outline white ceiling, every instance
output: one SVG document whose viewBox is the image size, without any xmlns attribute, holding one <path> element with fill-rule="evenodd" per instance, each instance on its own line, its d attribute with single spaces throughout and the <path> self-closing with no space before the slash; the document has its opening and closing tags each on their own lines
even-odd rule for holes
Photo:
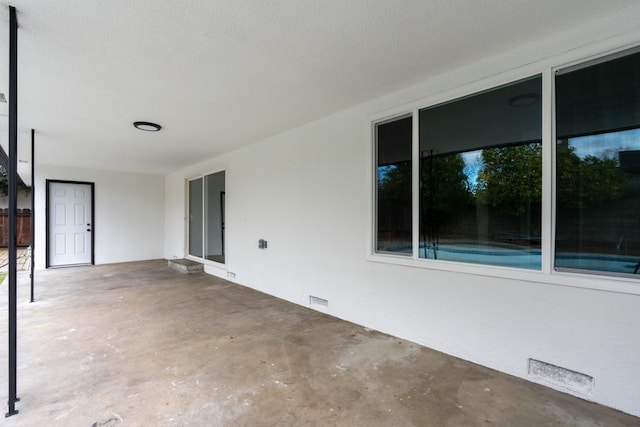
<svg viewBox="0 0 640 427">
<path fill-rule="evenodd" d="M 29 161 L 30 128 L 36 129 L 36 162 L 41 163 L 163 174 L 231 150 L 446 71 L 626 8 L 638 6 L 638 0 L 287 0 L 188 1 L 150 0 L 0 0 L 0 91 L 8 96 L 8 4 L 17 7 L 19 28 L 19 159 Z M 131 126 L 135 120 L 154 121 L 164 126 L 159 133 L 140 132 Z M 6 147 L 6 104 L 0 104 L 0 143 Z"/>
</svg>

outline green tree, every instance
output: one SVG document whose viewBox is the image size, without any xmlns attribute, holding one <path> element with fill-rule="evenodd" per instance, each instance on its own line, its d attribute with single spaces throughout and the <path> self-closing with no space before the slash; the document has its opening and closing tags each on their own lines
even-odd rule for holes
<svg viewBox="0 0 640 427">
<path fill-rule="evenodd" d="M 8 193 L 8 180 L 7 171 L 1 164 L 0 166 L 0 194 L 3 195 L 7 195 Z"/>
<path fill-rule="evenodd" d="M 412 212 L 411 171 L 411 162 L 402 162 L 378 168 L 377 223 L 379 239 L 388 240 L 387 244 L 410 244 L 411 240 Z"/>
<path fill-rule="evenodd" d="M 6 169 L 0 164 L 0 195 L 5 196 L 8 194 L 8 173 Z M 18 190 L 22 188 L 26 190 L 28 195 L 30 191 L 30 188 L 20 181 L 17 186 Z"/>
<path fill-rule="evenodd" d="M 559 204 L 569 207 L 577 207 L 579 204 L 579 199 L 577 196 L 579 189 L 579 172 L 581 160 L 575 153 L 575 148 L 568 143 L 568 140 L 559 140 L 556 149 L 556 198 Z"/>
<path fill-rule="evenodd" d="M 617 200 L 623 197 L 627 178 L 625 172 L 619 168 L 618 160 L 614 158 L 587 156 L 582 161 L 580 167 L 580 175 L 582 183 L 582 191 L 580 192 L 583 206 L 598 204 L 608 201 Z"/>
<path fill-rule="evenodd" d="M 457 219 L 473 205 L 473 197 L 467 176 L 464 171 L 465 161 L 459 153 L 451 155 L 433 155 L 422 158 L 420 172 L 420 218 L 422 242 L 432 244 L 434 251 L 434 258 L 437 257 L 436 252 L 440 235 L 448 232 L 453 220 Z"/>
<path fill-rule="evenodd" d="M 624 171 L 620 168 L 618 160 L 614 154 L 604 154 L 600 156 L 590 155 L 581 158 L 575 154 L 575 147 L 569 144 L 567 140 L 560 140 L 557 145 L 556 151 L 557 167 L 556 177 L 557 181 L 556 190 L 558 204 L 570 208 L 583 208 L 622 198 L 624 194 L 628 177 Z"/>
<path fill-rule="evenodd" d="M 425 210 L 447 215 L 447 213 L 460 208 L 469 206 L 472 202 L 473 198 L 468 180 L 468 176 L 464 173 L 465 163 L 463 157 L 459 154 L 452 155 L 443 155 L 429 156 L 422 159 L 420 175 L 421 173 L 421 201 Z"/>
<path fill-rule="evenodd" d="M 403 162 L 388 166 L 378 168 L 378 184 L 379 200 L 400 201 L 411 200 L 411 162 Z"/>
<path fill-rule="evenodd" d="M 479 171 L 476 193 L 478 202 L 488 205 L 504 215 L 514 217 L 520 217 L 529 212 L 532 204 L 540 205 L 542 194 L 542 149 L 540 143 L 527 144 L 496 148 L 490 148 L 482 150 L 483 168 Z"/>
</svg>

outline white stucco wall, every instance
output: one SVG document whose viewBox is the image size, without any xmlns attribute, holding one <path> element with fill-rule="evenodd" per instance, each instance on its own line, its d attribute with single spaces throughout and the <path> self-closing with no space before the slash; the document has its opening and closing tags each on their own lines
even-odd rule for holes
<svg viewBox="0 0 640 427">
<path fill-rule="evenodd" d="M 529 357 L 592 376 L 595 386 L 589 393 L 572 393 L 640 416 L 640 281 L 553 273 L 548 254 L 540 272 L 429 262 L 408 266 L 371 255 L 372 199 L 372 158 L 371 121 L 542 72 L 546 94 L 550 87 L 552 68 L 640 42 L 639 11 L 637 7 L 616 15 L 478 63 L 449 72 L 431 80 L 275 136 L 248 147 L 168 175 L 165 184 L 165 258 L 184 257 L 185 239 L 185 178 L 227 168 L 227 270 L 207 264 L 206 271 L 227 278 L 227 271 L 235 274 L 233 281 L 308 307 L 310 294 L 328 300 L 327 313 L 431 347 L 528 380 Z M 549 190 L 551 180 L 551 100 L 544 98 L 545 189 Z M 544 252 L 551 250 L 551 196 L 547 190 L 544 201 Z M 260 238 L 268 239 L 268 250 L 257 249 Z"/>
<path fill-rule="evenodd" d="M 36 243 L 35 256 L 37 269 L 45 268 L 46 254 L 45 250 L 46 234 L 45 204 L 46 190 L 46 180 L 59 180 L 91 182 L 95 184 L 94 194 L 95 200 L 95 264 L 102 264 L 163 258 L 163 233 L 165 208 L 164 199 L 164 178 L 160 176 L 64 167 L 36 164 L 36 206 Z"/>
</svg>

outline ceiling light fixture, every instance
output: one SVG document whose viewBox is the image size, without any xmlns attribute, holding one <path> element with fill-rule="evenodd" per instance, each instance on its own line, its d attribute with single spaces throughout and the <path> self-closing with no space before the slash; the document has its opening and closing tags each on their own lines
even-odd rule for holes
<svg viewBox="0 0 640 427">
<path fill-rule="evenodd" d="M 510 106 L 515 107 L 520 107 L 532 105 L 538 102 L 540 96 L 535 93 L 526 93 L 528 94 L 523 94 L 511 97 L 508 102 Z"/>
<path fill-rule="evenodd" d="M 138 129 L 143 131 L 154 132 L 160 131 L 162 127 L 159 125 L 155 123 L 143 121 L 137 121 L 133 123 L 133 126 Z"/>
</svg>

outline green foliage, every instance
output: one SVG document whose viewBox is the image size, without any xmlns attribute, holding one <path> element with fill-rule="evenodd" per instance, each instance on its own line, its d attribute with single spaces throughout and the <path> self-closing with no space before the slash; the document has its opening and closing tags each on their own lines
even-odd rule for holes
<svg viewBox="0 0 640 427">
<path fill-rule="evenodd" d="M 420 232 L 425 242 L 429 244 L 433 253 L 433 258 L 438 258 L 437 250 L 440 235 L 447 232 L 453 221 L 473 203 L 473 196 L 468 182 L 468 178 L 464 171 L 465 165 L 463 157 L 459 154 L 454 155 L 428 156 L 421 159 L 420 172 L 420 212 L 421 221 Z"/>
<path fill-rule="evenodd" d="M 540 204 L 542 195 L 542 164 L 541 160 L 542 150 L 540 143 L 484 149 L 482 153 L 483 166 L 478 175 L 478 184 L 476 192 L 476 196 L 479 202 L 491 206 L 504 215 L 515 217 L 519 217 L 527 212 L 531 204 Z"/>
<path fill-rule="evenodd" d="M 422 159 L 420 174 L 421 196 L 421 204 L 427 216 L 438 222 L 445 221 L 452 212 L 456 212 L 469 206 L 474 202 L 467 176 L 464 172 L 465 164 L 463 157 L 459 154 L 454 155 L 430 156 Z"/>
<path fill-rule="evenodd" d="M 395 234 L 410 233 L 411 227 L 412 200 L 411 187 L 411 162 L 405 162 L 378 168 L 378 232 L 385 231 Z"/>
<path fill-rule="evenodd" d="M 580 169 L 580 174 L 582 179 L 583 189 L 580 194 L 585 205 L 599 204 L 608 201 L 620 199 L 623 195 L 627 177 L 624 171 L 620 169 L 617 159 L 613 158 L 599 158 L 595 156 L 586 156 L 583 160 Z"/>
<path fill-rule="evenodd" d="M 599 157 L 590 154 L 581 159 L 575 154 L 575 148 L 570 146 L 565 139 L 557 144 L 557 199 L 559 204 L 572 208 L 584 208 L 623 198 L 628 178 L 625 172 L 620 168 L 617 158 L 612 154 Z"/>
<path fill-rule="evenodd" d="M 5 196 L 8 194 L 8 173 L 6 169 L 1 165 L 0 166 L 0 195 Z M 22 188 L 27 190 L 27 194 L 29 194 L 30 188 L 25 186 L 24 184 L 18 184 L 18 189 Z"/>
<path fill-rule="evenodd" d="M 437 234 L 462 215 L 474 214 L 471 208 L 477 204 L 489 207 L 504 218 L 524 219 L 535 210 L 539 211 L 542 197 L 542 149 L 541 142 L 495 148 L 487 148 L 481 151 L 482 164 L 475 183 L 470 183 L 470 179 L 465 172 L 465 160 L 460 154 L 426 156 L 420 160 L 420 204 L 422 231 L 437 240 Z M 591 155 L 581 159 L 567 141 L 559 141 L 557 145 L 556 194 L 559 205 L 574 208 L 583 208 L 623 198 L 628 178 L 620 166 L 615 154 L 605 154 L 598 157 Z M 379 169 L 379 200 L 381 205 L 411 208 L 411 166 L 410 161 Z"/>
<path fill-rule="evenodd" d="M 2 166 L 0 164 L 0 194 L 3 195 L 7 195 L 8 191 L 8 178 L 6 169 Z"/>
<path fill-rule="evenodd" d="M 404 162 L 382 168 L 379 171 L 378 183 L 379 199 L 387 201 L 411 201 L 411 162 Z"/>
<path fill-rule="evenodd" d="M 575 148 L 569 145 L 567 140 L 562 140 L 557 144 L 556 151 L 556 197 L 559 204 L 571 207 L 577 207 L 579 199 L 576 196 L 580 187 L 579 182 L 579 172 L 581 160 L 575 153 Z"/>
</svg>

